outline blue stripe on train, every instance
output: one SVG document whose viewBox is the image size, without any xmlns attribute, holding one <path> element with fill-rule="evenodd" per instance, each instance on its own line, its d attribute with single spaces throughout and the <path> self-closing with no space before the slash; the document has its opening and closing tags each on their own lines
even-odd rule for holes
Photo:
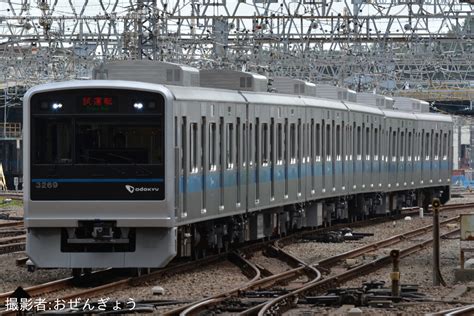
<svg viewBox="0 0 474 316">
<path fill-rule="evenodd" d="M 221 174 L 217 171 L 213 172 L 208 172 L 206 178 L 201 174 L 189 174 L 188 177 L 186 190 L 189 194 L 202 191 L 205 180 L 206 190 L 215 190 L 221 188 Z M 224 170 L 224 187 L 229 187 L 236 186 L 237 182 L 237 177 L 240 176 L 242 185 L 246 183 L 245 173 L 239 173 L 235 170 Z M 377 163 L 374 163 L 372 167 L 370 163 L 364 165 L 362 161 L 355 161 L 355 167 L 350 163 L 346 165 L 347 172 L 351 174 L 355 168 L 357 174 L 363 171 L 377 170 Z M 267 183 L 272 181 L 271 174 L 271 167 L 259 167 L 259 183 Z M 276 165 L 274 173 L 274 182 L 285 181 L 285 165 Z M 397 172 L 397 168 L 402 171 L 408 172 L 411 168 L 410 163 L 406 163 L 407 167 L 403 164 L 399 164 L 392 162 L 387 164 L 390 172 Z M 291 181 L 299 178 L 298 168 L 298 164 L 292 164 L 288 166 L 288 179 Z M 311 177 L 311 166 L 308 164 L 301 164 L 301 178 Z M 319 177 L 323 175 L 323 164 L 317 163 L 312 165 L 314 176 Z M 249 181 L 252 185 L 257 182 L 257 172 L 255 167 L 249 173 Z M 342 174 L 343 163 L 339 161 L 334 163 L 334 175 Z M 332 162 L 324 168 L 326 172 L 325 175 L 332 175 Z M 180 177 L 179 189 L 182 193 L 184 189 L 183 182 L 184 178 Z M 448 169 L 449 164 L 446 162 L 440 164 L 441 169 Z M 415 169 L 421 167 L 421 162 L 414 162 Z M 382 172 L 388 171 L 382 165 Z M 430 170 L 429 167 L 424 169 Z"/>
</svg>

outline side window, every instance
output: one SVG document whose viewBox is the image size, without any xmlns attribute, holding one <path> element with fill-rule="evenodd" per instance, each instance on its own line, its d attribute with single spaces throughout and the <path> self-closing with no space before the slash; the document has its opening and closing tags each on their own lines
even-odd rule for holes
<svg viewBox="0 0 474 316">
<path fill-rule="evenodd" d="M 332 125 L 328 124 L 326 126 L 326 138 L 325 142 L 326 148 L 326 159 L 327 161 L 331 161 L 332 156 L 331 149 L 331 126 Z"/>
<path fill-rule="evenodd" d="M 342 126 L 338 125 L 336 127 L 336 160 L 341 160 L 341 140 L 342 142 L 341 135 L 341 127 Z"/>
<path fill-rule="evenodd" d="M 283 140 L 283 128 L 282 123 L 278 123 L 277 126 L 277 164 L 282 164 L 284 159 L 283 156 L 283 145 L 284 147 Z"/>
<path fill-rule="evenodd" d="M 315 143 L 315 157 L 316 161 L 321 161 L 321 126 L 318 122 L 318 124 L 316 124 L 316 128 Z"/>
<path fill-rule="evenodd" d="M 234 140 L 234 128 L 233 123 L 227 123 L 226 126 L 226 143 L 225 147 L 226 153 L 226 168 L 229 169 L 233 169 L 233 164 Z"/>
<path fill-rule="evenodd" d="M 429 160 L 430 158 L 430 154 L 429 147 L 430 135 L 428 131 L 425 135 L 425 145 L 424 150 L 425 156 L 425 160 Z"/>
<path fill-rule="evenodd" d="M 268 123 L 262 123 L 262 166 L 264 166 L 268 165 L 269 159 L 269 147 L 268 140 L 269 134 L 268 127 Z"/>
<path fill-rule="evenodd" d="M 360 160 L 361 158 L 362 152 L 361 154 L 362 148 L 362 137 L 361 132 L 362 134 L 361 126 L 357 126 L 357 139 L 356 150 L 357 160 Z"/>
<path fill-rule="evenodd" d="M 295 123 L 291 123 L 290 126 L 290 163 L 292 164 L 296 163 L 296 125 Z"/>
<path fill-rule="evenodd" d="M 216 128 L 216 123 L 210 123 L 209 132 L 209 170 L 211 171 L 215 171 L 217 167 L 216 164 L 216 146 L 217 138 L 216 140 L 217 135 Z"/>
<path fill-rule="evenodd" d="M 198 124 L 196 123 L 191 123 L 190 126 L 190 172 L 194 173 L 198 171 L 197 165 L 198 155 L 198 143 L 197 145 L 198 139 Z"/>
</svg>

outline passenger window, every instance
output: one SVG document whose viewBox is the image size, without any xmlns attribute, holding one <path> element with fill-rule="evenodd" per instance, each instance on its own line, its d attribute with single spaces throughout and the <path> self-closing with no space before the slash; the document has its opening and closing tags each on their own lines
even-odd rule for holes
<svg viewBox="0 0 474 316">
<path fill-rule="evenodd" d="M 233 144 L 234 136 L 234 130 L 233 123 L 229 123 L 227 124 L 226 133 L 226 168 L 229 169 L 233 169 L 233 160 L 234 142 Z"/>
<path fill-rule="evenodd" d="M 290 163 L 292 164 L 296 163 L 296 124 L 292 123 L 290 125 Z"/>
<path fill-rule="evenodd" d="M 425 160 L 429 160 L 430 158 L 429 145 L 430 135 L 431 134 L 427 133 L 425 135 L 425 147 L 424 151 L 426 158 L 425 156 Z"/>
<path fill-rule="evenodd" d="M 373 148 L 374 160 L 378 160 L 378 130 L 376 127 L 374 130 L 374 139 Z"/>
<path fill-rule="evenodd" d="M 366 160 L 370 160 L 371 159 L 370 154 L 370 128 L 368 127 L 366 127 L 365 132 L 366 130 L 365 141 L 365 150 Z"/>
<path fill-rule="evenodd" d="M 197 136 L 198 132 L 198 124 L 196 123 L 191 123 L 190 126 L 190 172 L 194 173 L 198 172 L 197 164 L 198 154 Z"/>
<path fill-rule="evenodd" d="M 393 131 L 392 136 L 392 147 L 391 151 L 392 155 L 392 161 L 395 162 L 396 162 L 396 151 L 397 147 L 396 134 L 397 134 L 396 131 Z"/>
<path fill-rule="evenodd" d="M 405 149 L 405 133 L 403 130 L 400 135 L 400 147 L 399 151 L 400 155 L 400 161 L 404 161 Z"/>
<path fill-rule="evenodd" d="M 282 164 L 283 162 L 283 132 L 282 125 L 283 124 L 279 123 L 277 125 L 277 164 Z"/>
<path fill-rule="evenodd" d="M 217 142 L 216 135 L 216 123 L 210 123 L 209 134 L 209 169 L 210 171 L 214 171 L 217 169 L 216 164 L 216 140 Z"/>
<path fill-rule="evenodd" d="M 263 123 L 262 126 L 262 166 L 267 166 L 269 161 L 268 142 L 268 123 Z"/>
<path fill-rule="evenodd" d="M 362 146 L 361 141 L 362 143 L 361 134 L 361 128 L 359 125 L 357 128 L 357 143 L 356 150 L 357 160 L 360 160 L 361 158 L 362 152 L 361 154 L 362 148 Z"/>
<path fill-rule="evenodd" d="M 316 128 L 315 143 L 316 141 L 315 150 L 315 157 L 316 161 L 321 161 L 321 126 L 320 124 L 316 124 Z"/>
<path fill-rule="evenodd" d="M 326 126 L 326 138 L 325 142 L 326 148 L 326 159 L 327 161 L 331 161 L 331 155 L 332 157 L 331 150 L 331 127 L 328 123 Z"/>
</svg>

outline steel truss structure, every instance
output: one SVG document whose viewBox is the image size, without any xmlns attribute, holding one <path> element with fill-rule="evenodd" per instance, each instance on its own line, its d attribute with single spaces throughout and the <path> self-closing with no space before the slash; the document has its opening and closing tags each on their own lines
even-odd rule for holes
<svg viewBox="0 0 474 316">
<path fill-rule="evenodd" d="M 20 81 L 27 86 L 46 81 L 90 77 L 92 67 L 108 60 L 133 59 L 149 59 L 188 64 L 201 68 L 228 68 L 258 72 L 270 76 L 280 75 L 301 78 L 316 82 L 327 82 L 349 87 L 356 90 L 395 94 L 403 90 L 421 91 L 434 90 L 472 89 L 474 79 L 473 60 L 474 20 L 472 16 L 472 0 L 390 0 L 234 0 L 0 0 L 0 81 Z"/>
</svg>

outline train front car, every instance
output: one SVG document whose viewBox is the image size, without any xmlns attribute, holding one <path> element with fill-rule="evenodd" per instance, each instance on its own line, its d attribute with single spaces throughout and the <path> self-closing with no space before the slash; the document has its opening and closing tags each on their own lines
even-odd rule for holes
<svg viewBox="0 0 474 316">
<path fill-rule="evenodd" d="M 176 255 L 174 215 L 173 186 L 165 185 L 173 182 L 173 151 L 168 150 L 172 134 L 165 132 L 170 129 L 172 99 L 164 86 L 143 83 L 101 80 L 97 81 L 76 81 L 43 85 L 33 88 L 25 95 L 24 116 L 25 224 L 28 228 L 27 241 L 27 254 L 37 267 L 91 268 L 96 267 L 163 267 Z"/>
</svg>

